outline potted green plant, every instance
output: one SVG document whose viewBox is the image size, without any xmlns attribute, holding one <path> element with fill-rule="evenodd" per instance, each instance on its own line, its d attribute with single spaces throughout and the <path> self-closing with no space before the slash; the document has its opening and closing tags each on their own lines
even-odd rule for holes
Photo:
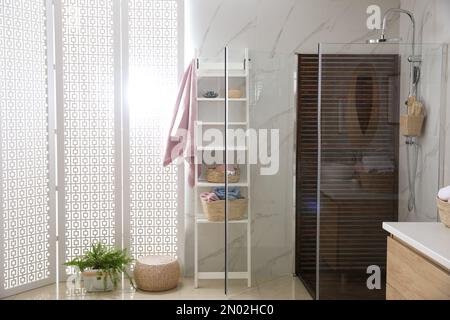
<svg viewBox="0 0 450 320">
<path fill-rule="evenodd" d="M 81 273 L 85 288 L 88 292 L 109 291 L 116 289 L 120 280 L 120 274 L 124 273 L 133 288 L 134 288 L 133 280 L 127 271 L 133 260 L 128 254 L 126 249 L 121 250 L 107 246 L 101 243 L 97 243 L 91 247 L 91 249 L 83 255 L 65 263 L 66 266 L 77 267 Z"/>
</svg>

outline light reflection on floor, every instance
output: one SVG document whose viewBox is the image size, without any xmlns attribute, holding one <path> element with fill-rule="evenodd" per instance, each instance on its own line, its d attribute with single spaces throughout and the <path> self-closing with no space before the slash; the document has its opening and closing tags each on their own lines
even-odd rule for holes
<svg viewBox="0 0 450 320">
<path fill-rule="evenodd" d="M 229 293 L 226 297 L 223 290 L 223 281 L 211 280 L 202 280 L 200 283 L 201 287 L 197 289 L 194 288 L 192 278 L 186 278 L 182 280 L 178 288 L 173 290 L 161 293 L 149 293 L 141 291 L 136 291 L 132 289 L 127 285 L 112 292 L 100 293 L 87 293 L 82 289 L 68 289 L 66 283 L 61 283 L 58 285 L 52 285 L 33 290 L 14 296 L 7 298 L 14 300 L 124 300 L 221 300 L 225 299 L 242 300 L 310 300 L 311 297 L 299 279 L 291 276 L 287 276 L 261 283 L 251 288 L 246 288 L 246 282 L 236 280 L 230 281 L 229 288 Z"/>
</svg>

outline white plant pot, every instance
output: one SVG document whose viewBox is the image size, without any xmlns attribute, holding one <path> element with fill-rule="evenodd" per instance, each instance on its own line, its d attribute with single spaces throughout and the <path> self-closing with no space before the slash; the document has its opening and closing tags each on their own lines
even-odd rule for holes
<svg viewBox="0 0 450 320">
<path fill-rule="evenodd" d="M 114 285 L 110 277 L 108 275 L 105 286 L 105 280 L 106 274 L 105 274 L 98 270 L 91 270 L 89 271 L 85 271 L 81 273 L 83 282 L 84 282 L 84 287 L 87 292 L 105 292 L 114 290 Z"/>
</svg>

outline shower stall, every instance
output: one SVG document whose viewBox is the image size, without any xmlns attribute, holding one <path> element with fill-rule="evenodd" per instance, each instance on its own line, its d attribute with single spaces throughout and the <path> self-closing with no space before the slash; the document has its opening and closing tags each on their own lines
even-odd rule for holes
<svg viewBox="0 0 450 320">
<path fill-rule="evenodd" d="M 296 273 L 316 299 L 385 299 L 386 234 L 382 229 L 382 221 L 438 221 L 435 197 L 442 183 L 443 147 L 444 140 L 442 119 L 445 119 L 445 66 L 447 47 L 436 44 L 415 45 L 415 56 L 411 51 L 411 44 L 387 43 L 377 44 L 342 44 L 320 43 L 318 54 L 298 54 L 298 80 L 296 210 Z M 412 94 L 425 105 L 426 116 L 420 136 L 404 137 L 400 132 L 400 117 L 408 112 L 407 101 Z M 411 92 L 411 79 L 419 71 L 412 67 L 420 66 L 420 81 L 414 83 L 415 93 Z M 411 58 L 420 58 L 412 64 Z"/>
<path fill-rule="evenodd" d="M 224 133 L 222 155 L 227 166 L 242 151 L 241 181 L 225 181 L 222 186 L 228 191 L 237 186 L 248 201 L 247 214 L 241 223 L 231 218 L 232 202 L 224 203 L 225 221 L 212 224 L 202 223 L 203 213 L 199 202 L 193 212 L 200 215 L 189 216 L 195 238 L 198 286 L 201 290 L 213 278 L 224 278 L 225 291 L 232 295 L 242 290 L 295 274 L 314 299 L 385 299 L 386 236 L 381 223 L 388 221 L 438 221 L 435 194 L 442 183 L 443 141 L 443 127 L 440 121 L 445 118 L 445 67 L 446 47 L 438 44 L 415 44 L 415 55 L 421 58 L 413 64 L 420 67 L 420 80 L 414 84 L 414 94 L 426 109 L 426 118 L 420 137 L 403 137 L 400 128 L 401 116 L 409 111 L 405 103 L 411 95 L 411 44 L 389 43 L 370 44 L 320 43 L 318 53 L 297 54 L 297 62 L 292 55 L 225 47 L 213 58 L 198 56 L 198 96 L 214 91 L 219 98 L 201 98 L 198 115 L 205 128 L 215 128 Z M 278 170 L 268 175 L 262 173 L 267 161 L 252 162 L 250 155 L 254 149 L 261 153 L 261 142 L 267 142 L 268 155 L 279 159 Z M 236 144 L 230 129 L 237 128 L 255 130 L 258 140 L 252 140 L 250 135 L 246 135 L 247 146 Z M 207 164 L 203 164 L 200 187 L 203 193 L 212 186 L 204 182 Z M 242 98 L 226 97 L 228 91 L 241 89 Z M 411 209 L 411 180 L 414 188 L 415 204 Z M 278 135 L 278 147 L 271 138 L 272 134 Z M 208 73 L 211 62 L 218 70 Z M 207 146 L 201 150 L 202 154 L 211 151 Z M 300 286 L 292 285 L 292 291 L 296 292 Z M 259 135 L 266 129 L 267 135 Z"/>
</svg>

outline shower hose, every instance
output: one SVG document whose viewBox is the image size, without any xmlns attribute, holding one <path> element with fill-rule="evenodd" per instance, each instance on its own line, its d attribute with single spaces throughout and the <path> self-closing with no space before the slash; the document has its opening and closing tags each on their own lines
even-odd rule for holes
<svg viewBox="0 0 450 320">
<path fill-rule="evenodd" d="M 418 159 L 417 155 L 418 151 L 418 145 L 414 139 L 414 138 L 409 137 L 406 142 L 407 146 L 407 153 L 406 151 L 407 161 L 408 178 L 409 192 L 408 209 L 411 213 L 415 208 L 415 184 L 417 169 L 417 165 Z M 413 162 L 411 165 L 411 150 L 413 153 Z"/>
<path fill-rule="evenodd" d="M 415 138 L 411 137 L 407 137 L 406 141 L 407 147 L 407 159 L 408 181 L 409 188 L 408 211 L 410 212 L 414 211 L 416 206 L 415 197 L 415 184 L 417 172 L 418 152 L 419 146 Z M 421 70 L 419 66 L 415 65 L 411 62 L 412 64 L 412 70 L 410 76 L 411 87 L 410 88 L 409 96 L 413 96 L 417 98 L 418 85 L 421 75 Z M 413 162 L 411 165 L 411 150 L 413 153 Z M 414 55 L 414 44 L 413 46 L 413 57 Z"/>
</svg>

